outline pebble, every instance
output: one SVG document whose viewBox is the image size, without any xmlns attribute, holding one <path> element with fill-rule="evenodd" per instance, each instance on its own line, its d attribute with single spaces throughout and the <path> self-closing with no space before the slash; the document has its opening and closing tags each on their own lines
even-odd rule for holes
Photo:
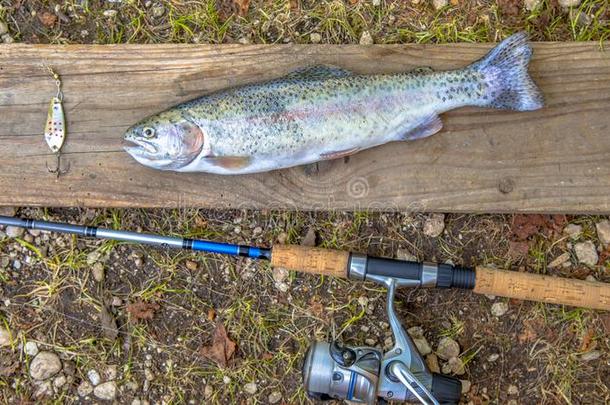
<svg viewBox="0 0 610 405">
<path fill-rule="evenodd" d="M 9 44 L 14 42 L 14 40 L 12 36 L 9 35 L 11 34 L 6 33 L 1 36 L 3 42 Z"/>
<path fill-rule="evenodd" d="M 53 393 L 52 385 L 50 381 L 44 381 L 46 382 L 39 383 L 37 389 L 34 394 L 34 398 L 39 398 L 47 396 L 51 396 Z"/>
<path fill-rule="evenodd" d="M 273 391 L 268 397 L 268 402 L 271 404 L 275 404 L 279 402 L 282 398 L 282 396 L 281 392 L 277 391 Z"/>
<path fill-rule="evenodd" d="M 258 236 L 258 235 L 262 234 L 263 230 L 260 226 L 258 226 L 253 229 L 253 234 L 254 236 Z"/>
<path fill-rule="evenodd" d="M 572 241 L 576 240 L 581 236 L 582 232 L 583 229 L 581 225 L 573 224 L 569 224 L 564 228 L 563 233 L 569 236 Z"/>
<path fill-rule="evenodd" d="M 84 397 L 90 394 L 93 390 L 93 386 L 87 381 L 82 381 L 77 388 L 77 392 L 79 396 Z"/>
<path fill-rule="evenodd" d="M 601 356 L 601 352 L 598 350 L 594 350 L 590 351 L 581 355 L 580 357 L 582 361 L 591 361 L 599 359 Z"/>
<path fill-rule="evenodd" d="M 104 370 L 103 372 L 105 380 L 110 381 L 114 380 L 117 378 L 118 370 L 117 365 L 108 365 Z"/>
<path fill-rule="evenodd" d="M 597 235 L 601 243 L 606 246 L 610 245 L 610 221 L 606 220 L 596 223 L 596 227 Z"/>
<path fill-rule="evenodd" d="M 92 274 L 95 281 L 100 283 L 104 281 L 104 267 L 102 263 L 98 262 L 97 262 L 93 265 L 92 270 Z"/>
<path fill-rule="evenodd" d="M 101 256 L 101 253 L 98 251 L 93 251 L 89 253 L 86 258 L 86 261 L 88 265 L 93 266 L 96 262 L 100 260 Z"/>
<path fill-rule="evenodd" d="M 273 269 L 272 276 L 275 282 L 277 283 L 281 283 L 285 281 L 289 274 L 289 272 L 287 269 L 280 267 L 274 267 Z"/>
<path fill-rule="evenodd" d="M 152 381 L 154 379 L 154 375 L 150 369 L 149 368 L 145 368 L 144 371 L 144 373 L 146 381 Z"/>
<path fill-rule="evenodd" d="M 525 0 L 524 2 L 526 10 L 530 11 L 534 11 L 535 10 L 539 7 L 542 2 L 542 0 Z"/>
<path fill-rule="evenodd" d="M 34 358 L 30 364 L 30 368 L 29 372 L 31 377 L 36 380 L 44 380 L 49 378 L 55 375 L 60 371 L 62 366 L 61 361 L 57 355 L 57 354 L 51 352 L 41 351 Z"/>
<path fill-rule="evenodd" d="M 584 264 L 590 266 L 595 266 L 598 261 L 598 254 L 595 245 L 590 241 L 579 243 L 574 244 L 574 251 L 578 259 L 579 263 Z"/>
<path fill-rule="evenodd" d="M 470 391 L 471 387 L 471 382 L 468 380 L 460 380 L 462 389 L 461 392 L 462 394 L 466 394 Z"/>
<path fill-rule="evenodd" d="M 425 357 L 425 359 L 426 363 L 431 372 L 436 373 L 440 373 L 440 368 L 437 355 L 433 353 L 432 353 Z"/>
<path fill-rule="evenodd" d="M 32 356 L 32 357 L 37 355 L 39 351 L 38 344 L 37 346 L 36 342 L 31 341 L 27 341 L 24 347 L 24 351 L 27 355 Z"/>
<path fill-rule="evenodd" d="M 7 226 L 5 232 L 7 236 L 13 238 L 17 238 L 21 237 L 24 233 L 25 232 L 24 228 L 12 226 Z"/>
<path fill-rule="evenodd" d="M 376 340 L 372 338 L 368 338 L 364 340 L 366 345 L 371 347 L 375 346 L 376 342 Z"/>
<path fill-rule="evenodd" d="M 513 385 L 509 385 L 508 390 L 507 388 L 507 393 L 510 395 L 518 395 L 519 391 L 517 386 Z"/>
<path fill-rule="evenodd" d="M 4 207 L 0 207 L 0 215 L 9 216 L 15 216 L 17 212 L 17 208 L 16 207 L 6 206 Z M 7 32 L 3 32 L 5 33 L 0 32 L 0 35 L 2 35 Z"/>
<path fill-rule="evenodd" d="M 40 236 L 41 232 L 41 230 L 35 229 L 29 229 L 27 232 L 34 237 L 36 237 Z"/>
<path fill-rule="evenodd" d="M 22 266 L 22 264 L 20 260 L 15 260 L 13 263 L 13 268 L 16 270 L 20 270 Z"/>
<path fill-rule="evenodd" d="M 204 389 L 204 399 L 210 399 L 213 395 L 214 392 L 212 386 L 210 385 L 206 385 Z"/>
<path fill-rule="evenodd" d="M 116 397 L 117 391 L 117 387 L 115 381 L 111 381 L 100 384 L 94 388 L 94 396 L 99 399 L 106 400 L 112 400 Z"/>
<path fill-rule="evenodd" d="M 436 353 L 441 359 L 448 360 L 459 355 L 460 351 L 459 345 L 456 341 L 449 337 L 445 337 L 440 340 L 437 348 Z"/>
<path fill-rule="evenodd" d="M 195 271 L 198 269 L 198 264 L 196 261 L 190 260 L 186 260 L 185 264 L 188 270 Z"/>
<path fill-rule="evenodd" d="M 561 6 L 565 8 L 579 6 L 582 0 L 559 0 L 560 7 Z"/>
<path fill-rule="evenodd" d="M 8 33 L 8 27 L 6 23 L 2 21 L 0 21 L 0 35 L 2 35 Z"/>
<path fill-rule="evenodd" d="M 120 297 L 114 296 L 112 298 L 111 305 L 115 307 L 119 307 L 119 306 L 123 305 L 123 301 Z"/>
<path fill-rule="evenodd" d="M 92 369 L 87 372 L 87 376 L 90 382 L 95 386 L 101 383 L 101 377 L 98 371 L 94 369 Z"/>
<path fill-rule="evenodd" d="M 459 357 L 453 357 L 449 359 L 448 363 L 447 363 L 452 373 L 458 375 L 463 375 L 465 372 L 464 365 L 462 361 Z"/>
<path fill-rule="evenodd" d="M 104 16 L 110 18 L 115 17 L 117 14 L 117 10 L 109 9 L 110 10 L 105 10 L 103 13 Z"/>
<path fill-rule="evenodd" d="M 570 255 L 568 252 L 564 252 L 564 253 L 560 255 L 556 258 L 550 263 L 549 263 L 547 267 L 550 268 L 555 268 L 561 266 L 565 263 L 569 261 L 570 257 Z"/>
<path fill-rule="evenodd" d="M 360 38 L 359 44 L 362 45 L 371 45 L 374 43 L 373 39 L 371 35 L 368 31 L 363 31 Z"/>
<path fill-rule="evenodd" d="M 58 389 L 62 387 L 66 384 L 67 380 L 66 376 L 62 374 L 61 374 L 54 378 L 53 382 L 53 386 Z"/>
<path fill-rule="evenodd" d="M 253 395 L 257 392 L 257 387 L 256 383 L 255 383 L 251 382 L 253 383 L 248 383 L 243 386 L 243 390 L 248 394 Z"/>
<path fill-rule="evenodd" d="M 165 7 L 161 4 L 155 4 L 152 8 L 152 13 L 153 17 L 158 18 L 162 17 L 165 13 L 166 11 Z"/>
<path fill-rule="evenodd" d="M 448 5 L 448 0 L 433 0 L 432 2 L 435 9 L 438 10 Z"/>
<path fill-rule="evenodd" d="M 487 358 L 487 361 L 491 363 L 492 363 L 499 359 L 500 355 L 497 353 L 492 353 L 494 354 L 490 354 Z"/>
<path fill-rule="evenodd" d="M 491 310 L 492 315 L 497 316 L 495 317 L 500 317 L 507 313 L 509 308 L 508 304 L 505 302 L 497 302 L 493 304 L 492 303 Z"/>
<path fill-rule="evenodd" d="M 9 257 L 5 256 L 3 256 L 0 260 L 0 267 L 2 268 L 6 268 L 10 264 L 10 260 Z"/>
<path fill-rule="evenodd" d="M 321 42 L 322 38 L 322 36 L 318 33 L 315 32 L 310 34 L 310 42 L 316 44 Z"/>
<path fill-rule="evenodd" d="M 417 261 L 417 257 L 414 255 L 409 251 L 407 249 L 399 248 L 396 254 L 396 258 L 400 260 L 411 261 Z"/>
<path fill-rule="evenodd" d="M 426 220 L 423 226 L 423 232 L 426 236 L 431 237 L 436 237 L 440 236 L 443 231 L 445 227 L 445 223 L 444 222 L 445 218 L 445 214 L 431 214 Z"/>
<path fill-rule="evenodd" d="M 11 343 L 11 333 L 6 329 L 2 327 L 0 327 L 0 347 L 9 346 Z"/>
<path fill-rule="evenodd" d="M 432 352 L 432 349 L 424 336 L 420 338 L 413 338 L 413 341 L 418 350 L 420 354 L 424 356 Z"/>
</svg>

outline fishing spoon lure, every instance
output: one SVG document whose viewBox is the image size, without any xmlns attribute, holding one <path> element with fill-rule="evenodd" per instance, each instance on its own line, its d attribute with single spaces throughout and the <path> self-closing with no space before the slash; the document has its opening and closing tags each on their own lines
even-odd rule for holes
<svg viewBox="0 0 610 405">
<path fill-rule="evenodd" d="M 55 81 L 57 88 L 57 92 L 56 96 L 52 97 L 49 107 L 44 133 L 44 137 L 47 144 L 52 151 L 56 156 L 57 161 L 54 169 L 49 168 L 47 163 L 47 170 L 51 173 L 55 173 L 57 177 L 68 172 L 69 166 L 64 169 L 61 168 L 61 149 L 65 141 L 66 129 L 64 112 L 62 103 L 63 101 L 62 85 L 60 77 L 50 66 L 45 66 Z"/>
</svg>

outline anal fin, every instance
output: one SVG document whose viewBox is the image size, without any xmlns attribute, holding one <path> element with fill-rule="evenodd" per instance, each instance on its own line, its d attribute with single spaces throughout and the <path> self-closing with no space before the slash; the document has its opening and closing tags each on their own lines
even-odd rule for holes
<svg viewBox="0 0 610 405">
<path fill-rule="evenodd" d="M 437 114 L 433 114 L 423 118 L 416 126 L 401 136 L 400 140 L 412 140 L 424 138 L 432 135 L 438 132 L 443 128 L 443 124 L 440 118 Z"/>
</svg>

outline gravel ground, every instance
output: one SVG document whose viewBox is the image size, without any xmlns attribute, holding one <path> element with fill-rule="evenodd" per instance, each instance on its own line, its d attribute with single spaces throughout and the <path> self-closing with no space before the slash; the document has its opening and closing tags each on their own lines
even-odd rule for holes
<svg viewBox="0 0 610 405">
<path fill-rule="evenodd" d="M 391 346 L 391 336 L 384 312 L 384 294 L 380 287 L 281 271 L 249 260 L 146 248 L 141 246 L 9 228 L 0 230 L 0 396 L 2 403 L 189 403 L 310 403 L 301 387 L 300 364 L 311 339 L 337 339 L 351 345 Z M 346 1 L 135 1 L 0 1 L 0 36 L 4 42 L 57 43 L 179 42 L 212 43 L 373 43 L 495 41 L 518 29 L 527 29 L 536 40 L 606 40 L 610 32 L 608 1 Z M 585 216 L 413 214 L 409 213 L 168 210 L 50 209 L 2 208 L 3 214 L 267 246 L 277 243 L 299 243 L 364 252 L 375 255 L 471 265 L 480 264 L 610 283 L 610 224 L 607 217 Z M 476 404 L 610 403 L 610 315 L 603 312 L 480 296 L 460 291 L 404 290 L 397 295 L 397 312 L 431 368 L 464 380 L 463 403 Z"/>
</svg>

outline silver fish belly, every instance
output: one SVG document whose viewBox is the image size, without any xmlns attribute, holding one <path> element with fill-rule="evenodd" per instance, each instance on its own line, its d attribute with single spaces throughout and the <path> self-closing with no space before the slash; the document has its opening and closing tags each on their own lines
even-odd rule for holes
<svg viewBox="0 0 610 405">
<path fill-rule="evenodd" d="M 129 151 L 141 163 L 160 169 L 188 172 L 198 171 L 225 174 L 237 174 L 261 172 L 347 156 L 361 150 L 393 141 L 412 140 L 429 136 L 441 130 L 440 113 L 463 106 L 477 106 L 519 110 L 532 110 L 543 107 L 542 95 L 526 72 L 531 53 L 525 34 L 516 34 L 503 42 L 482 59 L 460 70 L 437 72 L 425 69 L 395 75 L 356 75 L 347 70 L 328 66 L 316 66 L 299 70 L 273 81 L 226 90 L 188 102 L 138 123 L 127 132 L 126 139 L 148 149 L 145 156 L 134 150 Z M 175 147 L 177 137 L 182 137 L 179 144 L 189 147 Z M 154 134 L 149 137 L 142 136 L 146 130 Z M 188 136 L 183 135 L 185 126 L 189 132 Z"/>
</svg>

